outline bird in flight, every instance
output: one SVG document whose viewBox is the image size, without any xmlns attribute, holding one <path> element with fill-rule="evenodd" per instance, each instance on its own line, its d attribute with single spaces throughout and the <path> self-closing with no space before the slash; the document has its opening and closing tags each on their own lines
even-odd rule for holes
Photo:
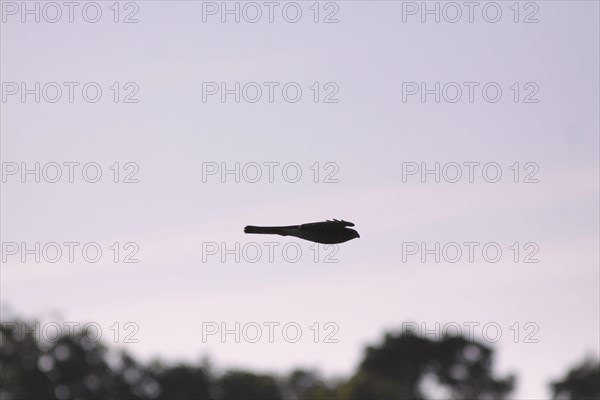
<svg viewBox="0 0 600 400">
<path fill-rule="evenodd" d="M 244 228 L 244 233 L 257 234 L 275 234 L 283 236 L 292 236 L 318 243 L 327 244 L 336 244 L 345 242 L 360 237 L 356 230 L 347 228 L 355 224 L 342 220 L 338 220 L 334 219 L 333 221 L 329 220 L 322 222 L 308 223 L 300 225 L 285 226 L 265 227 L 253 226 L 249 225 Z"/>
</svg>

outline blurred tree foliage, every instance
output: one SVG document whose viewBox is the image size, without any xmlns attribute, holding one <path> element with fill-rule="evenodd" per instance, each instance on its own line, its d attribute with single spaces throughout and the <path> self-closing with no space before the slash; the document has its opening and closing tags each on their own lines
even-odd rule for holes
<svg viewBox="0 0 600 400">
<path fill-rule="evenodd" d="M 0 399 L 212 399 L 216 400 L 255 399 L 323 400 L 330 399 L 427 399 L 432 397 L 454 399 L 504 399 L 512 392 L 515 380 L 513 376 L 498 378 L 492 374 L 493 350 L 483 344 L 460 337 L 449 337 L 434 341 L 412 335 L 387 333 L 380 345 L 367 348 L 361 363 L 353 374 L 346 379 L 326 380 L 315 371 L 297 370 L 283 376 L 260 374 L 249 371 L 231 370 L 219 374 L 213 373 L 209 365 L 166 365 L 158 361 L 143 365 L 124 352 L 118 352 L 90 339 L 93 335 L 81 331 L 61 337 L 51 343 L 37 340 L 32 334 L 23 334 L 23 329 L 16 331 L 14 323 L 1 323 L 0 372 Z M 598 363 L 582 365 L 570 371 L 565 379 L 552 385 L 557 398 L 598 398 Z M 27 330 L 33 331 L 33 324 L 29 322 Z M 14 321 L 20 326 L 26 322 Z"/>
<path fill-rule="evenodd" d="M 600 361 L 588 358 L 578 365 L 571 368 L 567 373 L 565 377 L 560 380 L 552 382 L 551 386 L 554 398 L 564 400 L 584 400 L 600 399 Z"/>
<path fill-rule="evenodd" d="M 358 371 L 346 386 L 346 398 L 355 399 L 427 399 L 426 392 L 434 390 L 449 399 L 504 399 L 514 388 L 514 377 L 510 376 L 501 380 L 492 376 L 492 349 L 481 344 L 458 337 L 448 337 L 440 341 L 433 341 L 416 336 L 387 334 L 381 347 L 368 347 Z"/>
</svg>

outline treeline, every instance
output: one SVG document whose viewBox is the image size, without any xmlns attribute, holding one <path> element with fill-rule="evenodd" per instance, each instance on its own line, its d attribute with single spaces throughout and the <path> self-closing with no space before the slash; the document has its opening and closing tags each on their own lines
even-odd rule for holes
<svg viewBox="0 0 600 400">
<path fill-rule="evenodd" d="M 64 335 L 51 343 L 37 340 L 34 336 L 22 331 L 33 331 L 33 323 L 0 323 L 1 343 L 0 399 L 228 399 L 288 399 L 293 400 L 348 399 L 426 399 L 430 398 L 465 399 L 508 399 L 515 388 L 516 380 L 514 375 L 500 377 L 493 374 L 493 349 L 483 344 L 460 337 L 447 337 L 437 341 L 406 334 L 387 333 L 380 345 L 366 348 L 361 362 L 352 376 L 342 379 L 325 379 L 318 372 L 307 370 L 296 370 L 286 375 L 270 375 L 241 370 L 230 370 L 217 374 L 206 364 L 190 364 L 166 365 L 158 361 L 143 365 L 127 353 L 110 349 L 101 343 L 90 341 L 86 332 L 78 331 L 71 335 Z M 597 361 L 586 361 L 568 371 L 562 379 L 549 384 L 556 399 L 600 399 L 600 369 Z M 29 327 L 15 331 L 15 325 Z"/>
</svg>

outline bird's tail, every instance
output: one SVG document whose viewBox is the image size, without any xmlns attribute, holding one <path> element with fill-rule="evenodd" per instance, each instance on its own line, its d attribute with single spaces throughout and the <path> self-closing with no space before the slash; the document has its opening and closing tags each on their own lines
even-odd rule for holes
<svg viewBox="0 0 600 400">
<path fill-rule="evenodd" d="M 292 233 L 300 227 L 298 225 L 294 226 L 267 227 L 252 226 L 250 225 L 244 228 L 244 233 L 257 234 L 275 234 L 279 235 L 286 236 Z"/>
</svg>

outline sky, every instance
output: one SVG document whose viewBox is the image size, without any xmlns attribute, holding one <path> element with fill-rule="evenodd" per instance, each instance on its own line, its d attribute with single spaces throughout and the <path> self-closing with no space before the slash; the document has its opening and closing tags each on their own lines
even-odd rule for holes
<svg viewBox="0 0 600 400">
<path fill-rule="evenodd" d="M 0 198 L 2 248 L 1 297 L 3 316 L 14 314 L 49 322 L 95 323 L 102 339 L 141 358 L 196 361 L 208 356 L 218 368 L 241 367 L 273 372 L 300 367 L 317 368 L 327 376 L 344 376 L 355 368 L 366 345 L 379 343 L 384 331 L 398 331 L 411 325 L 430 338 L 456 326 L 496 349 L 497 374 L 518 373 L 517 398 L 546 398 L 549 383 L 587 355 L 598 358 L 600 349 L 599 206 L 599 2 L 571 1 L 439 3 L 389 1 L 281 2 L 207 2 L 193 1 L 79 2 L 71 8 L 59 2 L 1 2 L 0 48 L 2 188 Z M 361 237 L 331 249 L 288 237 L 245 235 L 244 225 L 291 225 L 334 218 L 353 222 Z"/>
</svg>

